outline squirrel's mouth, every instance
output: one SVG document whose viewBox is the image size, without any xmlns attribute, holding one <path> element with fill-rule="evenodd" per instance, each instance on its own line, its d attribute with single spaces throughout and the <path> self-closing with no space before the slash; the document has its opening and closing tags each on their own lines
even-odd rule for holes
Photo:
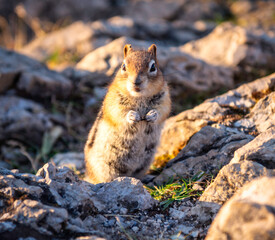
<svg viewBox="0 0 275 240">
<path fill-rule="evenodd" d="M 141 91 L 141 88 L 139 87 L 134 87 L 134 91 L 139 92 Z"/>
</svg>

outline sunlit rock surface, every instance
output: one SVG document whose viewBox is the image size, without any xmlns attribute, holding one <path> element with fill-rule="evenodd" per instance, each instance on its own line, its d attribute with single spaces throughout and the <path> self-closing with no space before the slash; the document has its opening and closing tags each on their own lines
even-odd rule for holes
<svg viewBox="0 0 275 240">
<path fill-rule="evenodd" d="M 275 204 L 275 190 L 274 192 L 275 177 L 265 177 L 258 179 L 251 182 L 246 185 L 235 194 L 221 209 L 214 221 L 210 229 L 206 238 L 207 240 L 216 239 L 258 239 L 273 239 L 275 236 L 274 230 L 275 226 L 275 216 L 274 212 Z"/>
</svg>

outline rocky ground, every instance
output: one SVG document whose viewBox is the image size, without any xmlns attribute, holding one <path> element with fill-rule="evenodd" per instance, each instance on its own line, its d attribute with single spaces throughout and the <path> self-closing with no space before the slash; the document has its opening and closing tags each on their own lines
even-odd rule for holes
<svg viewBox="0 0 275 240">
<path fill-rule="evenodd" d="M 27 0 L 4 2 L 0 0 L 0 36 L 0 99 L 0 239 L 206 239 L 275 239 L 275 72 L 275 27 L 274 16 L 275 4 L 271 1 L 114 1 L 85 1 L 78 3 L 69 0 L 65 2 Z M 159 64 L 170 86 L 173 103 L 173 111 L 164 126 L 155 159 L 150 171 L 142 181 L 128 177 L 119 178 L 110 183 L 93 185 L 82 180 L 85 172 L 83 148 L 87 135 L 106 92 L 106 87 L 114 76 L 123 59 L 123 46 L 128 43 L 141 48 L 149 47 L 152 42 L 157 43 Z M 193 181 L 188 186 L 193 193 L 174 200 L 164 198 L 158 201 L 152 191 L 156 185 L 161 192 L 168 183 L 184 180 Z M 11 16 L 15 17 L 26 35 L 17 34 L 19 29 Z"/>
</svg>

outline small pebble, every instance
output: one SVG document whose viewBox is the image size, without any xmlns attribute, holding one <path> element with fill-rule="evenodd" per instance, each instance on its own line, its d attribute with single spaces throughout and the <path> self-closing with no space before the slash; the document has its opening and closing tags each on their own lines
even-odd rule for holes
<svg viewBox="0 0 275 240">
<path fill-rule="evenodd" d="M 124 208 L 121 208 L 120 210 L 120 214 L 125 215 L 128 213 L 128 209 Z"/>
<path fill-rule="evenodd" d="M 131 228 L 133 229 L 132 230 L 136 233 L 139 231 L 139 228 L 135 226 Z"/>
</svg>

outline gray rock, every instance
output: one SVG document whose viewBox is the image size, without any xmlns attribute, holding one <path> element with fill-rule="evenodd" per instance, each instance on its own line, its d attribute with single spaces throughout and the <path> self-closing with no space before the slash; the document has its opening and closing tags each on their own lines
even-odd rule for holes
<svg viewBox="0 0 275 240">
<path fill-rule="evenodd" d="M 275 227 L 275 187 L 274 189 L 275 182 L 275 178 L 262 177 L 251 182 L 246 185 L 227 202 L 221 209 L 210 228 L 206 238 L 207 240 L 218 239 L 275 239 L 275 233 L 274 231 Z"/>
<path fill-rule="evenodd" d="M 275 126 L 275 113 L 274 115 L 275 109 L 275 92 L 273 92 L 259 100 L 255 105 L 248 116 L 249 122 L 253 124 L 254 122 L 256 130 L 260 133 L 262 133 Z"/>
<path fill-rule="evenodd" d="M 84 155 L 84 153 L 80 152 L 70 152 L 66 153 L 59 153 L 55 155 L 54 156 L 52 160 L 56 165 L 58 167 L 67 167 L 73 170 L 77 170 L 81 172 L 84 172 L 85 168 Z"/>
<path fill-rule="evenodd" d="M 207 100 L 206 102 L 216 102 L 221 106 L 231 107 L 246 110 L 252 108 L 256 103 L 259 99 L 267 95 L 269 92 L 274 90 L 275 86 L 275 73 L 272 74 L 267 76 L 256 80 L 250 83 L 244 84 L 237 88 L 215 98 Z"/>
<path fill-rule="evenodd" d="M 80 205 L 84 208 L 88 206 L 92 209 L 101 212 L 115 211 L 124 208 L 129 211 L 140 210 L 144 210 L 153 206 L 155 202 L 148 192 L 143 187 L 142 183 L 138 179 L 124 177 L 118 178 L 112 182 L 104 184 L 93 185 L 84 181 L 80 181 L 73 171 L 65 167 L 57 168 L 51 164 L 46 164 L 38 171 L 37 175 L 45 178 L 39 182 L 44 182 L 50 186 L 50 190 L 58 203 L 63 207 L 68 207 L 69 205 L 71 209 L 77 209 Z M 137 193 L 140 198 L 135 198 Z"/>
<path fill-rule="evenodd" d="M 247 31 L 244 28 L 227 23 L 217 25 L 216 29 L 207 36 L 201 39 L 186 44 L 181 49 L 195 57 L 202 59 L 207 62 L 212 64 L 233 67 L 240 66 L 243 68 L 251 67 L 269 70 L 275 69 L 273 63 L 275 60 L 275 39 L 263 34 L 261 35 L 257 35 Z"/>
<path fill-rule="evenodd" d="M 17 222 L 24 225 L 32 228 L 46 235 L 52 235 L 51 231 L 58 232 L 61 230 L 62 226 L 68 219 L 68 214 L 66 210 L 61 208 L 51 207 L 44 205 L 38 201 L 30 200 L 15 200 L 12 206 L 13 211 L 5 213 L 0 217 L 0 221 L 10 221 Z"/>
<path fill-rule="evenodd" d="M 126 177 L 120 177 L 109 183 L 104 184 L 97 192 L 94 198 L 93 198 L 95 205 L 100 212 L 105 212 L 110 209 L 113 212 L 122 208 L 128 209 L 128 211 L 143 210 L 147 209 L 153 206 L 156 202 L 144 188 L 140 180 L 134 178 Z"/>
<path fill-rule="evenodd" d="M 212 184 L 206 189 L 200 198 L 200 201 L 217 203 L 218 204 L 222 204 L 231 198 L 236 191 L 240 189 L 243 185 L 252 181 L 252 180 L 261 176 L 266 176 L 272 173 L 265 168 L 265 167 L 260 164 L 253 162 L 245 160 L 239 163 L 231 163 L 227 165 L 222 168 Z"/>
<path fill-rule="evenodd" d="M 202 171 L 213 174 L 218 171 L 221 167 L 229 163 L 233 155 L 234 151 L 241 147 L 253 139 L 250 135 L 247 135 L 241 132 L 233 131 L 229 128 L 221 128 L 219 129 L 208 126 L 206 126 L 199 131 L 191 137 L 188 143 L 178 155 L 168 163 L 162 172 L 154 179 L 154 183 L 158 185 L 162 184 L 167 181 L 172 177 L 176 178 L 178 176 L 183 177 L 187 177 L 192 176 Z"/>
<path fill-rule="evenodd" d="M 5 176 L 0 176 L 1 187 L 0 192 L 5 195 L 11 198 L 17 198 L 15 197 L 19 194 L 25 195 L 24 194 L 31 196 L 35 198 L 40 198 L 42 194 L 43 190 L 40 187 L 36 186 L 30 186 L 20 179 L 16 179 L 13 175 L 9 175 Z"/>
<path fill-rule="evenodd" d="M 232 72 L 229 68 L 213 66 L 207 63 L 198 59 L 192 57 L 184 52 L 179 48 L 170 48 L 164 47 L 163 49 L 159 49 L 158 57 L 159 63 L 164 75 L 166 80 L 170 83 L 171 89 L 171 94 L 175 96 L 186 95 L 186 89 L 188 89 L 192 92 L 198 92 L 211 91 L 215 89 L 219 89 L 222 87 L 229 88 L 233 88 L 233 79 Z"/>
<path fill-rule="evenodd" d="M 166 120 L 166 121 L 161 134 L 160 143 L 155 156 L 156 159 L 165 157 L 166 156 L 173 156 L 186 145 L 190 138 L 203 127 L 214 121 L 219 119 L 226 115 L 229 109 L 223 108 L 216 103 L 204 103 L 191 110 L 188 110 L 181 113 Z"/>
<path fill-rule="evenodd" d="M 194 207 L 190 209 L 190 213 L 189 214 L 195 217 L 197 221 L 201 222 L 199 223 L 204 223 L 204 224 L 214 219 L 221 206 L 220 205 L 216 203 L 210 202 L 199 201 Z"/>
<path fill-rule="evenodd" d="M 52 180 L 57 181 L 62 183 L 67 182 L 78 182 L 79 180 L 77 176 L 73 173 L 73 171 L 66 167 L 55 168 L 57 167 L 52 163 L 48 163 L 43 166 L 43 167 L 39 169 L 36 175 L 36 176 L 44 178 L 44 181 L 50 183 Z"/>
<path fill-rule="evenodd" d="M 0 147 L 1 154 L 5 160 L 12 161 L 16 160 L 16 162 L 24 164 L 26 161 L 30 161 L 21 153 L 19 148 L 15 148 L 11 146 L 6 146 L 4 145 Z M 4 168 L 10 168 L 3 165 L 10 165 L 6 162 L 0 162 L 2 163 Z"/>
<path fill-rule="evenodd" d="M 0 113 L 0 140 L 13 139 L 17 139 L 24 142 L 30 142 L 36 145 L 41 143 L 44 132 L 51 129 L 53 125 L 46 112 L 44 108 L 39 104 L 32 101 L 17 97 L 9 96 L 0 96 L 0 106 L 1 104 Z"/>
<path fill-rule="evenodd" d="M 267 168 L 271 169 L 275 169 L 275 126 L 274 126 L 259 135 L 252 141 L 235 151 L 234 157 L 231 162 L 232 163 L 239 163 L 245 160 L 248 160 L 260 163 L 261 164 Z"/>
<path fill-rule="evenodd" d="M 23 174 L 4 169 L 0 169 L 0 192 L 3 200 L 0 204 L 0 232 L 2 237 L 10 234 L 17 237 L 22 229 L 29 229 L 29 234 L 24 230 L 21 236 L 28 237 L 39 236 L 41 235 L 58 237 L 70 236 L 74 234 L 78 236 L 88 235 L 102 237 L 106 237 L 103 232 L 104 226 L 112 231 L 114 227 L 119 229 L 120 225 L 116 226 L 114 221 L 109 227 L 104 223 L 109 220 L 101 214 L 126 214 L 145 210 L 152 207 L 156 202 L 145 189 L 139 180 L 131 178 L 119 178 L 110 183 L 94 185 L 84 181 L 79 180 L 72 170 L 65 167 L 57 168 L 52 164 L 48 163 L 38 171 L 37 176 L 30 174 Z M 133 224 L 123 218 L 121 221 L 125 222 L 125 227 L 133 227 Z M 3 208 L 8 208 L 10 211 L 3 211 Z"/>
<path fill-rule="evenodd" d="M 1 222 L 0 225 L 0 233 L 7 232 L 11 232 L 9 231 L 15 230 L 13 229 L 17 226 L 12 222 L 11 222 L 5 221 L 7 222 Z"/>
<path fill-rule="evenodd" d="M 12 169 L 12 166 L 8 163 L 4 161 L 0 161 L 0 168 Z"/>
<path fill-rule="evenodd" d="M 83 57 L 84 55 L 98 47 L 105 45 L 108 41 L 109 37 L 101 37 L 95 38 L 96 34 L 95 30 L 93 28 L 91 23 L 86 23 L 79 21 L 66 27 L 56 31 L 50 33 L 45 36 L 40 37 L 34 40 L 22 48 L 20 52 L 26 55 L 36 59 L 40 61 L 47 61 L 52 56 L 58 52 L 59 54 L 63 54 L 67 53 L 77 55 L 77 57 Z"/>
<path fill-rule="evenodd" d="M 136 234 L 139 230 L 140 229 L 136 226 L 133 226 L 135 227 L 132 227 L 132 229 Z"/>
<path fill-rule="evenodd" d="M 271 74 L 271 75 L 261 78 L 250 83 L 244 84 L 236 89 L 230 91 L 224 94 L 208 100 L 191 110 L 188 110 L 168 119 L 166 121 L 161 134 L 160 143 L 155 156 L 157 164 L 159 159 L 175 157 L 182 148 L 184 147 L 191 137 L 203 127 L 215 123 L 220 122 L 224 125 L 228 125 L 232 127 L 240 128 L 240 131 L 246 130 L 249 131 L 255 127 L 261 131 L 261 129 L 267 129 L 274 124 L 272 111 L 274 107 L 274 94 L 272 93 L 265 99 L 269 92 L 272 92 L 275 86 L 275 74 Z M 256 108 L 251 109 L 254 105 Z M 258 115 L 263 117 L 262 118 L 258 117 Z"/>
<path fill-rule="evenodd" d="M 231 71 L 225 68 L 212 66 L 204 62 L 191 57 L 183 52 L 179 48 L 165 47 L 158 46 L 158 59 L 160 66 L 167 81 L 170 82 L 172 95 L 178 96 L 184 92 L 186 88 L 195 91 L 206 91 L 216 89 L 222 86 L 232 87 L 233 85 Z M 76 67 L 79 70 L 74 72 L 74 77 L 80 79 L 81 84 L 92 85 L 94 86 L 107 84 L 114 76 L 123 61 L 123 52 L 122 50 L 125 44 L 131 43 L 134 48 L 146 48 L 150 46 L 149 42 L 134 40 L 134 39 L 122 37 L 103 47 L 97 49 L 86 56 L 78 63 Z"/>
<path fill-rule="evenodd" d="M 42 97 L 40 98 L 55 96 L 58 98 L 67 98 L 70 94 L 72 89 L 72 85 L 70 81 L 60 74 L 46 69 L 43 70 L 41 69 L 39 70 L 22 72 L 17 85 L 18 90 L 23 91 L 29 94 L 33 97 Z"/>
<path fill-rule="evenodd" d="M 170 216 L 175 219 L 181 220 L 185 218 L 186 216 L 186 212 L 177 210 L 178 209 L 170 208 L 169 211 Z"/>
<path fill-rule="evenodd" d="M 18 72 L 10 72 L 10 71 L 5 69 L 1 69 L 0 76 L 0 93 L 2 93 L 4 92 L 12 86 L 15 81 L 17 76 L 18 76 Z"/>
<path fill-rule="evenodd" d="M 92 198 L 95 193 L 95 186 L 84 181 L 80 181 L 73 171 L 66 167 L 56 168 L 53 164 L 49 163 L 43 166 L 37 173 L 37 176 L 44 178 L 38 182 L 48 184 L 50 192 L 55 201 L 60 206 L 64 208 L 68 208 L 78 212 L 77 215 L 85 215 L 89 213 L 84 211 L 89 208 L 91 212 L 95 210 L 94 203 Z"/>
<path fill-rule="evenodd" d="M 68 97 L 72 89 L 72 85 L 70 81 L 62 75 L 54 71 L 51 71 L 45 66 L 35 60 L 12 51 L 9 51 L 4 49 L 0 49 L 0 81 L 1 85 L 0 92 L 3 92 L 13 85 L 15 83 L 18 90 L 23 91 L 32 96 L 37 97 L 49 97 L 55 95 L 61 98 L 65 98 Z"/>
<path fill-rule="evenodd" d="M 183 233 L 185 235 L 189 235 L 190 233 L 191 231 L 192 233 L 193 227 L 183 225 L 179 225 L 177 229 L 178 231 Z"/>
</svg>

